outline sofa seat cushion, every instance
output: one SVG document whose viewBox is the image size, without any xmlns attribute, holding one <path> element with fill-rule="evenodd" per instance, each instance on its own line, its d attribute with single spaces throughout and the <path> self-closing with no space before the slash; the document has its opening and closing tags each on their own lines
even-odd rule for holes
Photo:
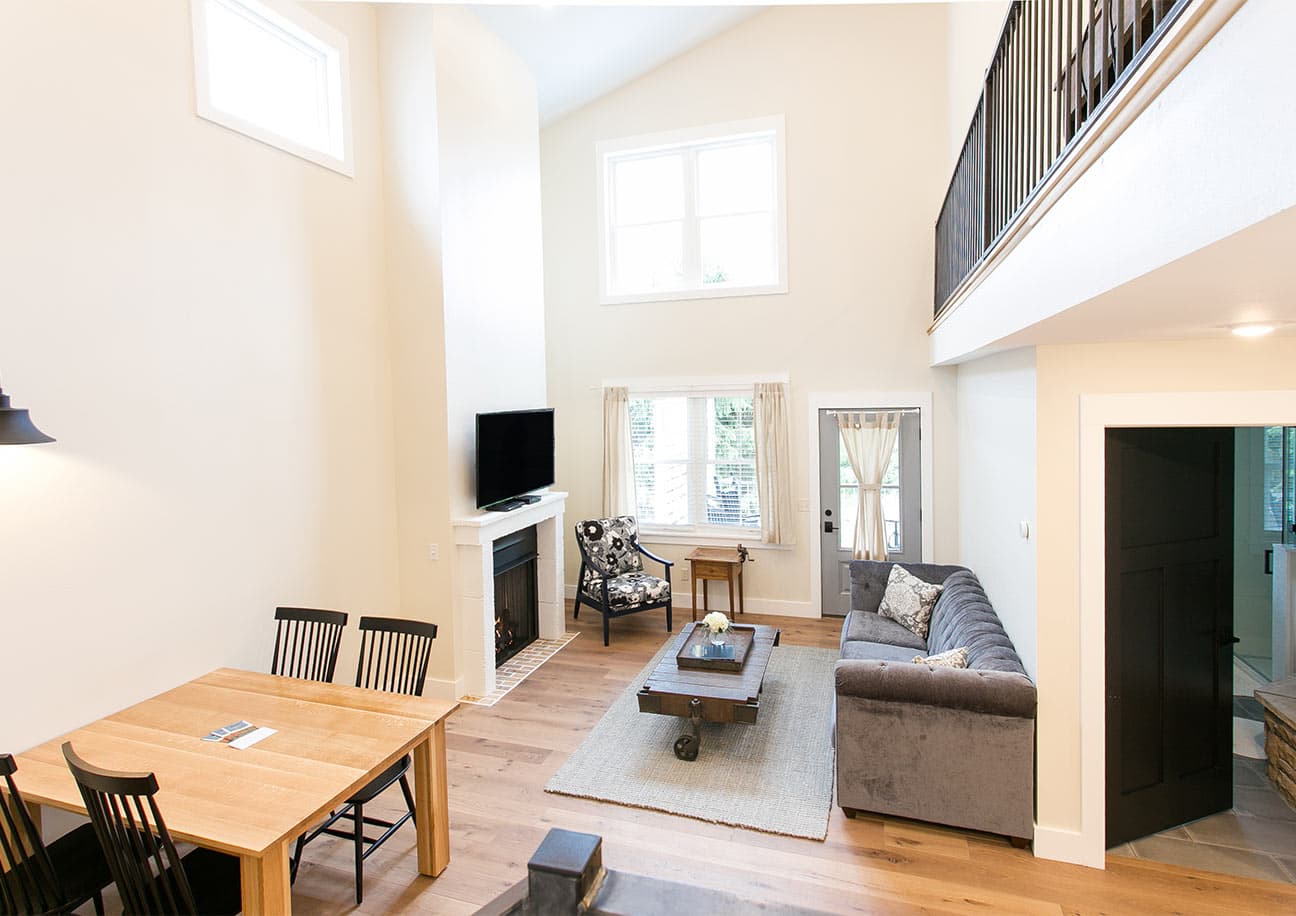
<svg viewBox="0 0 1296 916">
<path fill-rule="evenodd" d="M 664 579 L 643 573 L 627 573 L 608 580 L 608 597 L 609 609 L 626 609 L 645 604 L 665 603 L 671 597 L 671 584 Z M 592 577 L 586 580 L 586 586 L 583 590 L 584 596 L 601 605 L 602 601 L 602 578 Z"/>
<path fill-rule="evenodd" d="M 910 647 L 903 647 L 874 642 L 860 641 L 852 641 L 846 643 L 841 652 L 841 659 L 847 659 L 902 662 L 911 663 L 914 657 L 914 649 Z"/>
<path fill-rule="evenodd" d="M 928 647 L 924 640 L 899 623 L 876 613 L 856 610 L 849 613 L 843 632 L 843 644 L 854 641 L 878 643 L 926 651 Z"/>
</svg>

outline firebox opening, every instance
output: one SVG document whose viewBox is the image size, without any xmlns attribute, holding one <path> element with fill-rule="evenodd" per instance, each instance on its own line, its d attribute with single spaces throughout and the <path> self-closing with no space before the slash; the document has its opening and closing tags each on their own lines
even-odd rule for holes
<svg viewBox="0 0 1296 916">
<path fill-rule="evenodd" d="M 536 529 L 532 527 L 498 539 L 494 544 L 495 642 L 496 668 L 538 638 L 538 598 Z"/>
</svg>

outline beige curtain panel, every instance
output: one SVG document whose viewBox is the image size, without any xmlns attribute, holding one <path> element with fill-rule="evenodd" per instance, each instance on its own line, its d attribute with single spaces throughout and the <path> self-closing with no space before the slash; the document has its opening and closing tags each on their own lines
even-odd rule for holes
<svg viewBox="0 0 1296 916">
<path fill-rule="evenodd" d="M 792 464 L 790 452 L 788 386 L 784 383 L 756 383 L 753 394 L 755 451 L 755 469 L 763 543 L 794 544 L 794 519 L 791 495 Z"/>
<path fill-rule="evenodd" d="M 624 387 L 610 387 L 603 390 L 603 512 L 606 517 L 637 514 L 637 506 L 628 389 Z"/>
<path fill-rule="evenodd" d="M 859 502 L 853 542 L 853 558 L 858 559 L 886 561 L 887 555 L 885 527 L 881 501 L 881 484 L 897 441 L 901 413 L 849 413 L 841 410 L 838 414 L 839 431 L 852 469 L 859 484 L 858 497 Z"/>
</svg>

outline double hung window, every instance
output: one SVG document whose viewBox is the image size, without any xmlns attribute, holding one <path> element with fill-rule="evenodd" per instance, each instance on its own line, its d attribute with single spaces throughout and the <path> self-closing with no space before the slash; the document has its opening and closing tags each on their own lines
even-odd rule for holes
<svg viewBox="0 0 1296 916">
<path fill-rule="evenodd" d="M 759 530 L 760 514 L 755 477 L 755 447 L 752 394 L 738 391 L 731 392 L 630 395 L 631 431 L 639 521 L 645 529 L 663 532 L 722 532 Z"/>
</svg>

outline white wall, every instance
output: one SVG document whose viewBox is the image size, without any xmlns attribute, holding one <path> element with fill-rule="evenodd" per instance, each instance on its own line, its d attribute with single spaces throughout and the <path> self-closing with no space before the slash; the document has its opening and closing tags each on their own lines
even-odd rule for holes
<svg viewBox="0 0 1296 916">
<path fill-rule="evenodd" d="M 1222 399 L 1210 397 L 1215 392 L 1283 392 L 1291 388 L 1291 366 L 1296 364 L 1296 337 L 1279 337 L 1248 341 L 1230 337 L 1216 340 L 1037 347 L 1036 355 L 1038 445 L 1037 510 L 1040 536 L 1037 544 L 1038 646 L 1037 854 L 1093 864 L 1102 860 L 1103 811 L 1101 739 L 1104 710 L 1100 643 L 1086 656 L 1082 651 L 1083 633 L 1101 629 L 1102 602 L 1082 616 L 1081 593 L 1102 596 L 1102 579 L 1082 579 L 1082 569 L 1091 561 L 1082 543 L 1081 513 L 1087 499 L 1101 508 L 1102 466 L 1100 457 L 1086 479 L 1081 472 L 1082 398 L 1113 393 L 1131 404 L 1156 403 L 1157 392 L 1185 392 L 1188 403 L 1212 407 Z M 1218 409 L 1186 422 L 1145 409 L 1135 425 L 1253 425 L 1296 421 L 1296 399 L 1288 399 L 1289 412 L 1257 418 L 1246 416 L 1244 407 L 1220 418 Z M 1088 780 L 1082 780 L 1082 764 L 1090 769 Z"/>
<path fill-rule="evenodd" d="M 953 362 L 1059 313 L 1073 307 L 1296 205 L 1296 169 L 1291 168 L 1290 151 L 1296 144 L 1296 118 L 1292 117 L 1289 87 L 1296 78 L 1296 58 L 1288 52 L 1287 37 L 1296 32 L 1296 4 L 1285 0 L 1249 0 L 1113 144 L 1039 220 L 1006 259 L 942 321 L 931 337 L 933 363 Z M 1120 322 L 1110 321 L 1090 330 L 1089 340 L 1121 339 Z M 1186 16 L 1204 8 L 1189 6 Z M 1015 345 L 1035 342 L 1018 338 Z"/>
<path fill-rule="evenodd" d="M 426 5 L 388 4 L 377 8 L 382 115 L 387 286 L 389 298 L 392 407 L 395 420 L 394 489 L 397 495 L 397 544 L 400 572 L 401 615 L 437 623 L 439 629 L 430 660 L 427 693 L 458 698 L 450 563 L 429 561 L 427 544 L 451 544 L 445 329 L 443 299 L 441 201 L 438 144 L 436 58 L 434 54 L 434 11 Z"/>
<path fill-rule="evenodd" d="M 958 366 L 958 422 L 960 563 L 976 572 L 1032 678 L 1036 677 L 1036 561 L 1035 538 L 1036 478 L 1036 373 L 1034 350 L 1027 348 L 1008 352 Z M 1029 537 L 1021 536 L 1021 523 L 1028 525 Z"/>
<path fill-rule="evenodd" d="M 951 176 L 977 107 L 984 81 L 985 72 L 991 62 L 1010 4 L 1009 0 L 966 0 L 948 6 L 947 56 L 948 144 L 947 178 Z"/>
<path fill-rule="evenodd" d="M 0 170 L 6 177 L 0 222 L 0 366 L 6 387 L 58 444 L 0 449 L 0 595 L 9 682 L 26 690 L 5 704 L 3 747 L 22 749 L 223 664 L 263 669 L 269 661 L 274 606 L 301 604 L 377 613 L 396 612 L 395 498 L 383 249 L 384 233 L 374 13 L 367 7 L 320 5 L 311 10 L 350 36 L 356 172 L 353 180 L 195 117 L 189 4 L 165 0 L 112 4 L 82 0 L 0 4 L 0 107 L 5 125 Z"/>
<path fill-rule="evenodd" d="M 951 371 L 929 369 L 924 331 L 931 317 L 932 227 L 946 181 L 946 8 L 929 5 L 774 8 L 767 10 L 543 130 L 542 140 L 549 393 L 557 412 L 559 487 L 570 492 L 570 519 L 597 517 L 601 509 L 601 382 L 610 378 L 788 373 L 791 387 L 794 498 L 818 502 L 808 490 L 809 393 L 817 391 L 931 391 L 934 399 L 934 560 L 955 560 L 957 553 L 955 378 Z M 786 118 L 789 290 L 786 295 L 606 306 L 597 305 L 596 141 L 773 114 Z M 809 613 L 811 513 L 800 514 L 795 548 L 761 551 L 745 575 L 750 606 L 792 613 Z M 660 545 L 661 553 L 679 560 L 690 548 Z M 567 581 L 575 582 L 579 557 L 568 555 Z"/>
<path fill-rule="evenodd" d="M 454 517 L 475 514 L 475 416 L 477 412 L 546 407 L 544 292 L 540 205 L 540 163 L 535 82 L 521 60 L 468 10 L 437 6 L 434 18 L 444 282 L 450 488 L 450 505 Z"/>
</svg>

